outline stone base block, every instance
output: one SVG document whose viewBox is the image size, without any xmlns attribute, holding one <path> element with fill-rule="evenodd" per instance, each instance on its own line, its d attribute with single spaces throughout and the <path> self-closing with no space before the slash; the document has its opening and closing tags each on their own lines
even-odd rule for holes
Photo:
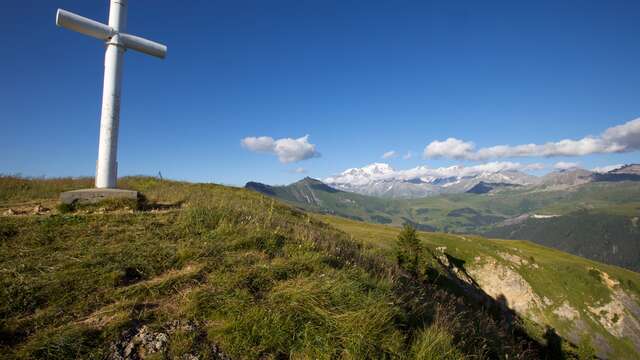
<svg viewBox="0 0 640 360">
<path fill-rule="evenodd" d="M 60 194 L 60 201 L 65 204 L 85 204 L 96 203 L 108 199 L 123 199 L 138 200 L 139 193 L 137 191 L 118 189 L 102 189 L 94 188 L 92 189 L 84 189 L 65 192 Z"/>
</svg>

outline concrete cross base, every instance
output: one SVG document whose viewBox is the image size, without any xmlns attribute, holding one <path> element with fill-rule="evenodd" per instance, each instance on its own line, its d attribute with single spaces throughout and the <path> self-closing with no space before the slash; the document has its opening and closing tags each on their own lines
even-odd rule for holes
<svg viewBox="0 0 640 360">
<path fill-rule="evenodd" d="M 104 189 L 98 188 L 93 188 L 91 189 L 85 189 L 63 192 L 60 196 L 60 201 L 64 204 L 85 204 L 96 203 L 108 199 L 123 199 L 138 200 L 139 193 L 137 191 L 129 190 L 105 188 Z"/>
</svg>

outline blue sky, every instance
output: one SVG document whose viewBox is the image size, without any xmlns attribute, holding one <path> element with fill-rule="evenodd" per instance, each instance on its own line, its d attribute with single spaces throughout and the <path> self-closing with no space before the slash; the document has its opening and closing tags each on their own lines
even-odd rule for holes
<svg viewBox="0 0 640 360">
<path fill-rule="evenodd" d="M 128 32 L 168 44 L 168 57 L 164 61 L 129 51 L 125 57 L 119 152 L 119 174 L 162 174 L 169 178 L 240 185 L 249 180 L 286 184 L 303 176 L 293 170 L 304 167 L 309 176 L 323 178 L 349 168 L 384 160 L 399 170 L 422 165 L 437 167 L 459 164 L 471 166 L 490 161 L 548 164 L 548 169 L 558 162 L 577 162 L 586 168 L 639 161 L 636 132 L 627 132 L 625 152 L 597 153 L 580 156 L 505 156 L 479 159 L 476 150 L 499 145 L 543 144 L 568 139 L 580 140 L 589 135 L 601 140 L 604 130 L 640 118 L 640 1 L 445 1 L 162 1 L 140 0 L 129 3 Z M 24 0 L 4 3 L 0 65 L 3 82 L 0 88 L 0 172 L 37 176 L 93 175 L 96 160 L 104 46 L 97 40 L 54 26 L 55 10 L 60 7 L 106 23 L 108 1 L 68 0 L 44 1 Z M 278 139 L 305 137 L 313 149 L 303 148 L 305 160 L 284 163 L 273 153 Z M 443 143 L 452 137 L 463 145 L 473 141 L 475 147 L 465 153 L 441 151 L 425 159 L 425 148 L 436 140 Z M 267 136 L 274 139 L 254 153 L 252 146 L 241 146 L 241 139 Z M 394 149 L 400 156 L 383 160 L 380 156 Z M 409 150 L 414 154 L 410 160 L 402 158 Z"/>
</svg>

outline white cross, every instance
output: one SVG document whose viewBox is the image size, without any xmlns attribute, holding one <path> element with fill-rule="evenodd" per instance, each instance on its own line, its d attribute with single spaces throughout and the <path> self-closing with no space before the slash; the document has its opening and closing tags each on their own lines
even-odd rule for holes
<svg viewBox="0 0 640 360">
<path fill-rule="evenodd" d="M 99 146 L 95 183 L 96 188 L 115 188 L 117 176 L 117 146 L 119 122 L 121 85 L 123 54 L 126 49 L 132 49 L 143 53 L 161 58 L 166 56 L 167 46 L 139 37 L 125 33 L 126 29 L 127 0 L 111 0 L 108 25 L 89 19 L 62 9 L 58 9 L 56 17 L 56 25 L 105 41 L 107 45 L 105 55 L 103 92 L 100 129 Z"/>
</svg>

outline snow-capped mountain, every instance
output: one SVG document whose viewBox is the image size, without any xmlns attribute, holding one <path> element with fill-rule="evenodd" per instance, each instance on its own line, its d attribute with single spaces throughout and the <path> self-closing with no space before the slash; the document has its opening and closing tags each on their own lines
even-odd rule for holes
<svg viewBox="0 0 640 360">
<path fill-rule="evenodd" d="M 338 189 L 368 195 L 397 198 L 415 198 L 447 193 L 465 192 L 481 182 L 490 183 L 499 183 L 521 185 L 531 185 L 537 183 L 537 178 L 519 171 L 520 164 L 503 162 L 466 167 L 460 165 L 441 168 L 432 168 L 421 166 L 407 170 L 397 171 L 387 164 L 383 163 L 374 163 L 361 168 L 351 168 L 337 175 L 324 179 L 325 183 Z"/>
<path fill-rule="evenodd" d="M 411 179 L 398 178 L 398 172 L 393 169 L 390 165 L 383 163 L 374 163 L 364 167 L 347 169 L 340 174 L 333 177 L 326 178 L 324 182 L 333 187 L 346 191 L 375 196 L 382 196 L 398 198 L 404 198 L 423 197 L 439 193 L 438 187 L 429 183 L 428 179 L 413 178 Z"/>
</svg>

